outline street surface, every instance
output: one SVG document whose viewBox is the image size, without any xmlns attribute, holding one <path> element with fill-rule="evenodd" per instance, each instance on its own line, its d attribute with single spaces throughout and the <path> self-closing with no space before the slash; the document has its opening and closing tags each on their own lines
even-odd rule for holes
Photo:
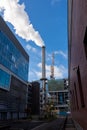
<svg viewBox="0 0 87 130">
<path fill-rule="evenodd" d="M 30 130 L 36 127 L 37 126 L 41 125 L 43 122 L 41 121 L 34 121 L 24 120 L 20 120 L 22 121 L 17 121 L 11 124 L 10 127 L 11 125 L 10 130 L 16 130 L 18 129 L 16 128 L 21 128 L 17 130 L 21 130 Z"/>
<path fill-rule="evenodd" d="M 55 119 L 54 121 L 47 122 L 49 121 L 41 121 L 31 120 L 33 121 L 27 120 L 19 120 L 15 121 L 11 122 L 13 121 L 8 121 L 7 124 L 7 126 L 10 126 L 6 128 L 7 127 L 3 128 L 5 127 L 0 128 L 0 130 L 61 130 L 61 129 L 64 124 L 65 118 L 57 118 L 59 119 Z M 4 122 L 3 125 L 4 127 Z M 2 126 L 1 124 L 0 127 Z"/>
</svg>

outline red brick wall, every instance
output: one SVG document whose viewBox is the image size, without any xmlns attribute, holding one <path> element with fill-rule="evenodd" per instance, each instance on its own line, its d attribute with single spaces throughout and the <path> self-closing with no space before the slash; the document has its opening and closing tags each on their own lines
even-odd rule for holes
<svg viewBox="0 0 87 130">
<path fill-rule="evenodd" d="M 70 83 L 71 103 L 72 115 L 79 123 L 84 129 L 85 130 L 87 130 L 87 59 L 85 53 L 84 44 L 83 40 L 84 41 L 85 32 L 87 24 L 87 0 L 73 0 L 72 18 L 72 22 L 71 39 L 71 54 L 70 73 Z M 79 68 L 81 80 L 80 85 L 82 82 L 82 88 L 80 91 L 79 86 L 79 85 L 77 73 L 78 65 L 79 67 Z M 82 106 L 81 101 L 82 94 L 79 94 L 83 92 L 83 94 L 84 102 L 85 106 Z M 75 87 L 76 85 L 76 89 L 75 91 Z M 77 97 L 76 95 L 77 93 Z M 78 101 L 78 105 L 77 103 Z"/>
</svg>

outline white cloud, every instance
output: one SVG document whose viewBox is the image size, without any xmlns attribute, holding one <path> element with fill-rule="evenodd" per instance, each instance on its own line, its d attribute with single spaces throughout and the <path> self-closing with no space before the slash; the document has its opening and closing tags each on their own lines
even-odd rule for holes
<svg viewBox="0 0 87 130">
<path fill-rule="evenodd" d="M 62 65 L 58 66 L 59 67 L 55 66 L 54 69 L 54 74 L 56 78 L 64 78 L 65 76 L 66 75 L 67 75 L 68 70 Z"/>
<path fill-rule="evenodd" d="M 32 71 L 31 69 L 30 71 L 30 75 L 29 73 L 30 77 L 29 75 L 31 81 L 31 79 L 35 80 L 38 80 L 42 78 L 42 63 L 41 62 L 37 63 L 34 61 L 33 65 L 34 64 L 35 65 L 33 70 L 31 66 Z M 65 66 L 61 64 L 60 65 L 56 66 L 58 65 L 54 65 L 54 75 L 55 79 L 57 79 L 64 78 L 68 76 L 68 72 L 67 68 L 63 67 Z M 51 71 L 51 66 L 48 62 L 46 65 L 46 78 L 50 79 Z M 65 59 L 67 57 L 66 54 L 61 51 L 55 51 L 55 55 L 56 54 L 62 55 Z M 48 54 L 47 53 L 47 57 L 49 55 L 49 59 L 51 60 L 52 56 L 53 55 Z M 33 58 L 35 59 L 35 57 Z"/>
<path fill-rule="evenodd" d="M 38 63 L 37 66 L 38 67 L 41 69 L 42 67 L 42 63 Z"/>
<path fill-rule="evenodd" d="M 27 41 L 31 41 L 30 40 L 34 42 L 39 46 L 43 46 L 44 44 L 44 42 L 41 37 L 38 31 L 35 30 L 29 19 L 28 15 L 25 11 L 25 6 L 23 2 L 23 4 L 19 4 L 19 0 L 0 0 L 0 11 L 3 15 L 5 21 L 7 21 L 13 25 L 15 30 L 16 34 Z"/>
<path fill-rule="evenodd" d="M 51 61 L 52 58 L 52 54 L 47 54 L 46 56 L 46 60 L 49 61 Z"/>
<path fill-rule="evenodd" d="M 54 72 L 55 78 L 64 78 L 65 75 L 67 75 L 68 70 L 62 65 L 58 66 L 54 66 Z M 46 77 L 49 78 L 51 74 L 51 66 L 50 65 L 46 65 Z M 37 77 L 41 78 L 42 73 L 41 75 L 42 71 L 41 73 L 42 63 L 38 63 L 38 65 L 37 65 L 40 69 L 39 73 L 38 71 L 37 73 L 36 71 Z"/>
<path fill-rule="evenodd" d="M 54 66 L 54 76 L 56 79 L 59 78 L 63 78 L 67 73 L 67 69 L 62 65 L 58 66 Z M 46 76 L 49 78 L 51 74 L 51 66 L 50 65 L 46 65 Z"/>
<path fill-rule="evenodd" d="M 64 77 L 69 76 L 67 75 L 68 71 L 63 65 L 59 65 L 61 66 L 54 66 L 54 75 L 55 79 L 66 78 Z M 30 71 L 29 76 L 30 81 L 32 78 L 34 82 L 35 79 L 36 80 L 40 80 L 42 77 L 42 68 L 41 70 L 42 66 L 42 63 L 40 63 L 42 62 L 38 63 L 36 67 L 39 69 L 34 69 Z M 46 65 L 46 78 L 50 79 L 51 72 L 50 68 L 52 67 L 50 65 Z"/>
<path fill-rule="evenodd" d="M 57 54 L 63 56 L 66 60 L 67 58 L 67 53 L 65 53 L 62 51 L 55 51 L 54 54 Z"/>
<path fill-rule="evenodd" d="M 37 52 L 36 48 L 33 47 L 28 44 L 26 45 L 26 49 L 33 52 Z"/>
<path fill-rule="evenodd" d="M 55 51 L 51 54 L 47 53 L 46 56 L 46 61 L 49 62 L 49 60 L 51 64 L 52 62 L 52 55 L 54 52 L 54 61 L 56 64 L 56 55 L 59 55 L 66 59 L 68 59 L 67 52 L 64 52 L 60 50 L 61 51 Z M 58 62 L 58 61 L 57 60 L 57 62 Z"/>
<path fill-rule="evenodd" d="M 29 74 L 29 81 L 31 81 L 40 80 L 41 78 L 41 72 L 40 71 L 32 70 L 31 70 Z"/>
</svg>

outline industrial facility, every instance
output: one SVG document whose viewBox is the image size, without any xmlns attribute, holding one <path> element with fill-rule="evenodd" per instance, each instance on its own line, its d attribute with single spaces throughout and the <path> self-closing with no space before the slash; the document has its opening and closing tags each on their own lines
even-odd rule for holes
<svg viewBox="0 0 87 130">
<path fill-rule="evenodd" d="M 7 128 L 8 126 L 4 122 L 10 124 L 8 129 L 13 125 L 13 128 L 16 124 L 19 125 L 23 125 L 24 129 L 33 128 L 43 123 L 42 128 L 53 129 L 72 129 L 83 130 L 87 130 L 87 70 L 87 9 L 87 0 L 69 0 L 61 2 L 60 3 L 62 11 L 60 11 L 59 4 L 58 0 L 51 0 L 50 7 L 54 7 L 55 12 L 52 12 L 53 17 L 48 18 L 49 11 L 45 16 L 45 19 L 50 21 L 51 25 L 48 29 L 50 28 L 50 33 L 46 32 L 46 33 L 41 32 L 44 37 L 45 35 L 47 39 L 45 39 L 47 43 L 45 47 L 44 41 L 41 37 L 38 31 L 35 30 L 33 25 L 28 15 L 28 7 L 25 9 L 25 5 L 27 5 L 28 1 L 23 1 L 25 2 L 14 0 L 11 4 L 11 0 L 7 2 L 2 0 L 0 3 L 0 129 Z M 44 11 L 41 12 L 38 10 L 36 12 L 32 6 L 33 12 L 31 16 L 34 23 L 41 29 L 47 29 L 49 21 L 45 24 L 47 27 L 44 28 L 43 23 L 38 25 L 39 21 L 38 20 L 39 17 L 32 18 L 37 15 L 35 13 L 40 13 L 40 20 L 44 19 L 43 15 L 42 15 Z M 58 7 L 59 13 L 57 19 L 55 5 L 59 6 Z M 33 57 L 30 70 L 29 72 L 30 57 L 29 56 Z M 37 49 L 33 44 L 31 47 L 32 42 L 39 46 L 41 50 Z M 67 59 L 67 48 L 66 43 L 68 42 L 68 61 Z M 37 9 L 37 5 L 31 3 L 29 6 L 34 5 L 35 9 Z M 14 28 L 13 33 L 10 29 L 11 25 Z M 15 9 L 11 13 L 11 15 L 9 15 L 11 9 Z M 47 11 L 49 2 L 47 2 L 46 13 Z M 39 54 L 37 50 L 41 51 L 41 55 L 37 55 Z M 29 120 L 34 118 L 32 117 L 36 117 L 34 121 Z M 17 18 L 19 22 L 17 24 L 15 18 Z M 46 54 L 46 46 L 49 50 Z M 57 60 L 55 59 L 55 55 L 58 55 Z M 22 42 L 24 43 L 19 43 L 18 39 Z M 27 40 L 30 43 L 25 44 Z M 61 16 L 60 12 L 64 12 Z M 58 29 L 54 25 L 58 25 Z M 36 57 L 32 55 L 36 53 Z M 51 8 L 50 12 L 54 10 Z M 15 31 L 17 35 L 14 34 L 14 30 Z M 58 33 L 60 34 L 60 37 L 58 37 Z M 58 22 L 59 19 L 61 21 L 63 22 Z M 67 60 L 69 65 L 66 64 Z M 57 21 L 51 21 L 55 19 Z M 53 44 L 54 48 L 51 48 Z M 47 59 L 45 58 L 47 53 Z M 37 127 L 38 128 L 40 129 L 42 127 Z M 51 121 L 53 124 L 49 123 Z M 68 38 L 67 35 L 67 31 L 68 33 Z M 57 37 L 60 39 L 57 40 Z M 15 119 L 15 123 L 13 122 Z M 50 124 L 50 127 L 48 125 Z M 3 126 L 6 125 L 6 127 Z M 11 17 L 6 16 L 11 16 Z"/>
<path fill-rule="evenodd" d="M 68 111 L 68 106 L 67 102 L 68 98 L 68 87 L 66 87 L 66 84 L 64 78 L 63 81 L 63 90 L 51 91 L 48 90 L 48 79 L 46 78 L 45 55 L 45 46 L 43 46 L 41 47 L 42 51 L 42 76 L 40 80 L 41 81 L 37 81 L 29 82 L 28 79 L 29 57 L 28 55 L 19 42 L 13 34 L 7 25 L 4 21 L 2 17 L 0 17 L 0 62 L 0 120 L 14 119 L 18 119 L 28 117 L 33 114 L 34 115 L 39 115 L 46 112 L 46 106 L 49 101 L 49 96 L 47 95 L 50 95 L 50 100 L 54 102 L 54 106 L 56 110 L 59 110 Z M 52 55 L 52 62 L 50 72 L 51 72 L 50 79 L 50 80 L 55 81 L 54 68 L 54 52 Z M 54 90 L 54 86 L 52 86 L 53 88 Z"/>
<path fill-rule="evenodd" d="M 60 79 L 51 81 L 49 79 L 48 84 L 48 92 L 50 95 L 48 99 L 49 100 L 52 102 L 53 102 L 55 110 L 56 109 L 57 110 L 58 114 L 65 113 L 63 112 L 68 113 L 66 112 L 70 111 L 69 98 L 69 88 L 68 90 L 69 86 L 67 84 L 67 79 L 65 80 L 66 79 Z M 65 82 L 66 81 L 66 84 Z"/>
</svg>

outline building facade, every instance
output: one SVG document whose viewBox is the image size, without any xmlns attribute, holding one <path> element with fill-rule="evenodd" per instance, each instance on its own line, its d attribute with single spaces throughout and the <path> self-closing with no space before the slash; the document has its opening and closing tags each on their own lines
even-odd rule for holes
<svg viewBox="0 0 87 130">
<path fill-rule="evenodd" d="M 53 102 L 55 109 L 59 111 L 59 112 L 63 112 L 64 111 L 65 112 L 66 111 L 67 113 L 68 109 L 69 106 L 68 105 L 69 95 L 68 97 L 69 93 L 68 95 L 68 90 L 61 90 L 57 91 L 49 91 L 50 96 L 50 100 Z"/>
<path fill-rule="evenodd" d="M 32 110 L 32 84 L 30 83 L 28 83 L 28 87 L 27 100 L 27 106 L 26 110 L 28 118 L 32 113 L 31 114 Z"/>
<path fill-rule="evenodd" d="M 0 119 L 10 119 L 15 118 L 24 117 L 25 111 L 24 113 L 27 103 L 27 87 L 28 75 L 29 57 L 25 51 L 16 38 L 10 30 L 9 28 L 4 21 L 0 15 Z"/>
<path fill-rule="evenodd" d="M 69 57 L 69 78 L 70 90 L 71 108 L 72 115 L 73 119 L 77 122 L 78 129 L 87 130 L 87 95 L 87 60 L 87 0 L 69 0 L 68 3 L 68 39 Z"/>
<path fill-rule="evenodd" d="M 32 84 L 32 114 L 35 115 L 39 115 L 40 113 L 40 86 L 39 82 L 35 81 L 30 83 Z"/>
<path fill-rule="evenodd" d="M 69 95 L 68 86 L 69 88 L 68 83 L 68 79 L 59 79 L 57 80 L 53 80 L 49 81 L 48 88 L 48 92 L 50 96 L 49 97 L 48 102 L 49 100 L 53 102 L 54 106 L 55 109 L 58 110 L 59 114 L 63 112 L 67 113 L 65 112 L 69 111 Z"/>
</svg>

